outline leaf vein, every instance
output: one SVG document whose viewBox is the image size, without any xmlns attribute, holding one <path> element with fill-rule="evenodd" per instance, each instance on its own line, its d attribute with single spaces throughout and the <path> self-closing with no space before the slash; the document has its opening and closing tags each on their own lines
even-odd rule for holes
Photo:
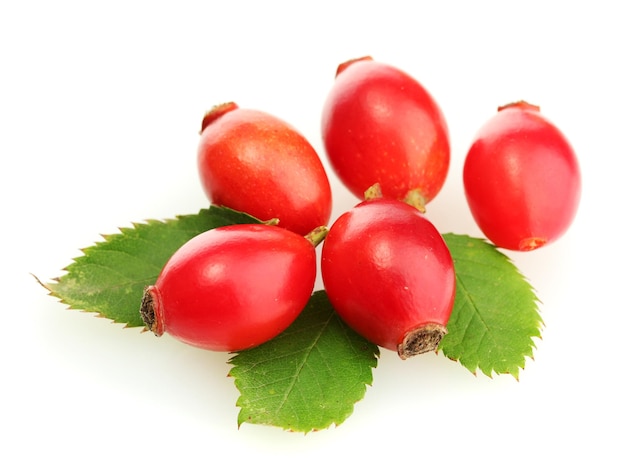
<svg viewBox="0 0 626 470">
<path fill-rule="evenodd" d="M 313 350 L 316 346 L 320 338 L 329 325 L 330 319 L 329 317 L 327 320 L 322 323 L 322 327 L 312 341 L 310 347 L 302 349 L 306 352 L 304 358 L 298 366 L 292 378 L 293 379 L 284 394 L 283 400 L 278 406 L 278 410 L 282 410 L 294 390 L 299 377 L 302 370 L 306 364 Z"/>
</svg>

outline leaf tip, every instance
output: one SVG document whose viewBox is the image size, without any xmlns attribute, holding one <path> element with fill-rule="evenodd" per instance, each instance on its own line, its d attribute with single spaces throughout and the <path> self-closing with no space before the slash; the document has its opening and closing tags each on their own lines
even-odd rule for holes
<svg viewBox="0 0 626 470">
<path fill-rule="evenodd" d="M 29 273 L 39 285 L 45 289 L 50 292 L 52 289 L 47 285 L 49 284 L 44 283 L 38 276 L 33 273 Z"/>
<path fill-rule="evenodd" d="M 516 368 L 516 369 L 509 372 L 509 373 L 519 384 L 520 379 L 519 374 L 520 376 L 520 370 L 524 369 L 522 368 Z"/>
</svg>

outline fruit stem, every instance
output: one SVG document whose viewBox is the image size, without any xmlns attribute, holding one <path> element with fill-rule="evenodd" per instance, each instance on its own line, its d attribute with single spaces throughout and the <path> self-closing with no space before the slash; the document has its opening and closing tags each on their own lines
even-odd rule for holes
<svg viewBox="0 0 626 470">
<path fill-rule="evenodd" d="M 442 325 L 434 323 L 428 323 L 412 330 L 407 333 L 403 339 L 402 343 L 398 345 L 397 350 L 399 357 L 403 360 L 413 356 L 436 350 L 441 340 L 447 333 L 446 327 Z"/>
<path fill-rule="evenodd" d="M 327 226 L 319 226 L 308 233 L 305 237 L 313 246 L 313 247 L 317 247 L 325 238 L 329 230 Z"/>
<path fill-rule="evenodd" d="M 201 134 L 207 126 L 225 114 L 238 108 L 237 104 L 233 102 L 227 102 L 213 106 L 210 110 L 206 112 L 203 118 L 200 133 Z"/>
</svg>

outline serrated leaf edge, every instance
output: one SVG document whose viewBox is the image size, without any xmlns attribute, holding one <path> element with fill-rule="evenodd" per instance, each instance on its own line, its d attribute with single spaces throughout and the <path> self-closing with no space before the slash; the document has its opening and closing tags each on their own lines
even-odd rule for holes
<svg viewBox="0 0 626 470">
<path fill-rule="evenodd" d="M 287 432 L 302 433 L 306 435 L 311 432 L 317 432 L 339 426 L 345 422 L 354 412 L 355 406 L 364 399 L 367 391 L 367 387 L 371 387 L 373 383 L 373 374 L 371 374 L 371 379 L 363 382 L 362 385 L 364 389 L 361 398 L 350 404 L 350 410 L 346 412 L 342 419 L 333 419 L 325 426 L 317 428 L 305 429 L 296 429 L 292 427 L 270 423 L 249 423 L 251 424 L 262 425 L 280 428 Z M 333 313 L 324 321 L 324 325 L 311 343 L 310 347 L 307 348 L 306 357 L 310 357 L 309 356 L 332 321 L 338 321 L 341 326 L 344 336 L 349 332 L 356 334 L 337 314 L 333 308 Z M 248 423 L 248 420 L 240 418 L 245 414 L 241 402 L 242 398 L 240 389 L 238 385 L 239 379 L 236 374 L 231 373 L 238 365 L 232 363 L 239 356 L 236 352 L 227 362 L 234 366 L 229 370 L 228 376 L 234 379 L 234 383 L 240 394 L 236 402 L 236 406 L 240 408 L 237 420 L 239 430 L 243 424 Z M 373 358 L 373 363 L 371 370 L 375 369 L 378 365 L 380 354 L 379 346 L 374 345 Z M 295 385 L 298 374 L 296 373 L 292 378 L 291 391 Z M 306 364 L 306 358 L 297 365 L 300 371 Z M 313 292 L 313 295 L 324 292 L 324 289 Z M 284 402 L 288 399 L 286 395 Z"/>
<path fill-rule="evenodd" d="M 461 235 L 454 233 L 449 233 L 450 235 L 466 237 L 474 241 L 482 243 L 489 246 L 511 266 L 519 276 L 527 285 L 532 296 L 532 300 L 536 307 L 534 313 L 537 318 L 537 334 L 530 334 L 530 352 L 522 356 L 521 360 L 522 364 L 517 366 L 514 370 L 508 370 L 499 372 L 492 368 L 488 370 L 479 365 L 473 370 L 463 361 L 463 356 L 455 357 L 449 354 L 441 347 L 437 349 L 437 353 L 441 352 L 444 356 L 453 361 L 458 363 L 476 377 L 479 371 L 489 378 L 494 378 L 494 375 L 510 375 L 518 382 L 520 371 L 524 370 L 528 359 L 534 360 L 534 353 L 537 349 L 536 339 L 542 340 L 541 334 L 546 324 L 540 314 L 538 306 L 542 304 L 537 294 L 536 290 L 527 277 L 522 273 L 514 262 L 514 260 L 503 252 L 495 245 L 485 238 L 466 235 Z M 457 285 L 463 281 L 456 274 Z"/>
</svg>

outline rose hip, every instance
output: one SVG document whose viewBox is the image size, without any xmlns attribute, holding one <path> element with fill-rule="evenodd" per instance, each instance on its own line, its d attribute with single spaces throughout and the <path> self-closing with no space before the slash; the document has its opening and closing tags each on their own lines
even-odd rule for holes
<svg viewBox="0 0 626 470">
<path fill-rule="evenodd" d="M 331 189 L 325 170 L 317 153 L 308 140 L 290 124 L 270 114 L 256 110 L 239 108 L 236 103 L 230 102 L 215 107 L 204 116 L 198 151 L 198 167 L 202 186 L 212 203 L 247 213 L 262 220 L 279 219 L 279 225 L 304 236 L 316 227 L 328 224 L 332 207 Z"/>
<path fill-rule="evenodd" d="M 235 351 L 254 347 L 275 337 L 293 322 L 310 298 L 316 277 L 316 260 L 315 247 L 326 235 L 326 227 L 320 227 L 304 237 L 283 228 L 262 224 L 245 224 L 215 228 L 194 237 L 177 250 L 163 268 L 155 284 L 146 288 L 140 311 L 147 328 L 159 336 L 166 332 L 185 343 L 212 351 Z"/>
<path fill-rule="evenodd" d="M 400 69 L 374 60 L 369 56 L 345 62 L 338 67 L 335 81 L 326 99 L 322 114 L 321 126 L 324 145 L 329 161 L 339 178 L 353 194 L 362 200 L 365 191 L 377 182 L 385 196 L 406 201 L 421 210 L 438 194 L 447 176 L 450 158 L 450 148 L 447 124 L 443 114 L 433 97 L 418 81 Z"/>
<path fill-rule="evenodd" d="M 324 284 L 330 300 L 340 317 L 355 330 L 369 340 L 385 348 L 397 351 L 402 359 L 436 349 L 441 338 L 447 333 L 446 326 L 453 308 L 455 289 L 455 272 L 450 252 L 438 231 L 417 209 L 403 202 L 388 198 L 375 198 L 364 201 L 339 217 L 329 230 L 322 249 L 321 270 Z"/>
<path fill-rule="evenodd" d="M 478 132 L 466 155 L 463 172 L 463 181 L 468 204 L 475 221 L 486 237 L 499 247 L 521 251 L 530 251 L 557 240 L 565 233 L 573 221 L 579 204 L 581 189 L 581 173 L 575 152 L 563 133 L 541 114 L 538 106 L 522 101 L 500 107 L 497 114 L 487 121 Z"/>
</svg>

